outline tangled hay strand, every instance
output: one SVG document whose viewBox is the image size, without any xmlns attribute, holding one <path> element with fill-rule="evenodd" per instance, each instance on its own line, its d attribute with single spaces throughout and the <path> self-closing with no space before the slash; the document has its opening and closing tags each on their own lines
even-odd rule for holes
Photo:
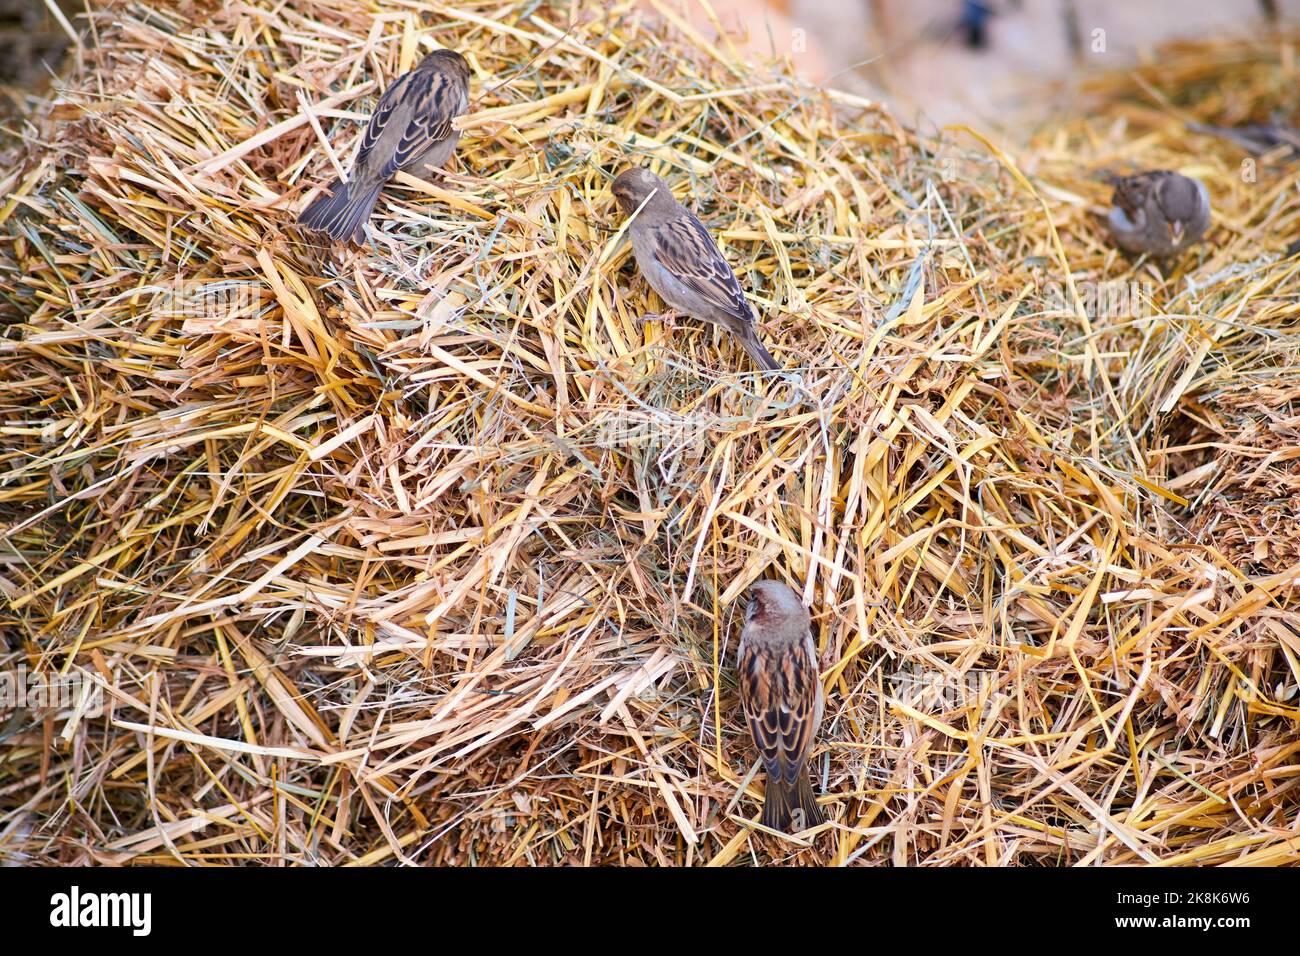
<svg viewBox="0 0 1300 956">
<path fill-rule="evenodd" d="M 1300 853 L 1295 566 L 1283 534 L 1272 565 L 1217 544 L 1203 509 L 1243 488 L 1285 430 L 1234 435 L 1248 393 L 1286 419 L 1291 355 L 1297 263 L 1280 258 L 1274 230 L 1298 217 L 1298 196 L 1268 169 L 1251 190 L 1230 180 L 1229 154 L 1201 151 L 1138 95 L 1161 81 L 1141 75 L 1101 94 L 1114 110 L 1052 131 L 1016 158 L 967 129 L 922 141 L 869 102 L 799 86 L 785 66 L 745 67 L 725 37 L 712 44 L 665 6 L 467 3 L 249 0 L 217 10 L 120 4 L 98 15 L 82 64 L 26 129 L 23 161 L 2 181 L 0 295 L 10 317 L 0 347 L 5 665 L 93 680 L 107 706 L 18 711 L 0 760 L 0 853 L 12 860 L 73 863 L 894 863 L 898 864 L 1293 863 Z M 731 679 L 736 596 L 764 574 L 791 580 L 813 608 L 829 703 L 812 770 L 832 822 L 818 833 L 784 839 L 756 829 L 761 786 Z M 347 159 L 378 92 L 432 44 L 463 50 L 474 69 L 474 107 L 452 167 L 434 183 L 401 176 L 376 208 L 372 248 L 327 248 L 293 228 L 294 213 Z M 641 320 L 656 302 L 632 270 L 606 185 L 630 162 L 654 164 L 702 214 L 758 306 L 765 340 L 791 373 L 758 377 L 731 341 L 693 323 Z M 1107 192 L 1095 171 L 1119 161 L 1194 167 L 1214 194 L 1221 234 L 1169 271 L 1123 259 L 1106 246 L 1096 213 Z M 1295 81 L 1289 46 L 1275 43 L 1183 50 L 1266 99 Z M 1116 279 L 1141 284 L 1143 313 L 1118 322 L 1081 307 L 1080 289 Z"/>
</svg>

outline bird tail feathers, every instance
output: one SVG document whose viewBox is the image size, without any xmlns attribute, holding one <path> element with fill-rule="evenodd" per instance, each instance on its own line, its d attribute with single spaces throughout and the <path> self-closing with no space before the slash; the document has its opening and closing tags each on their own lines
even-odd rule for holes
<svg viewBox="0 0 1300 956">
<path fill-rule="evenodd" d="M 824 813 L 818 805 L 810 781 L 802 771 L 794 784 L 787 784 L 769 776 L 761 822 L 764 826 L 784 832 L 796 832 L 819 825 L 825 821 Z"/>
<path fill-rule="evenodd" d="M 739 342 L 755 364 L 765 371 L 772 371 L 779 370 L 781 366 L 768 351 L 762 343 L 753 327 L 747 324 L 740 327 L 738 331 Z"/>
<path fill-rule="evenodd" d="M 345 183 L 336 180 L 329 188 L 328 192 L 317 199 L 299 217 L 300 224 L 308 228 L 325 232 L 333 239 L 343 241 L 349 240 L 361 244 L 365 238 L 364 227 L 377 201 L 383 184 Z"/>
</svg>

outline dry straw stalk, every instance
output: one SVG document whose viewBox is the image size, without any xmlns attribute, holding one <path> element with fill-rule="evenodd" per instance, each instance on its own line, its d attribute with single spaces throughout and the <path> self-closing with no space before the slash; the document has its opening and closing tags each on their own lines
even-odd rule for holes
<svg viewBox="0 0 1300 956">
<path fill-rule="evenodd" d="M 0 531 L 2 664 L 77 677 L 103 690 L 106 710 L 20 711 L 0 732 L 0 856 L 13 861 L 220 864 L 561 863 L 1288 864 L 1300 857 L 1295 407 L 1299 261 L 1280 252 L 1300 231 L 1294 167 L 1267 156 L 1247 183 L 1236 146 L 1185 130 L 1184 121 L 1235 123 L 1296 107 L 1295 38 L 1180 47 L 1133 74 L 1099 80 L 1087 119 L 1065 119 L 1017 151 L 971 129 L 918 138 L 872 103 L 799 85 L 785 65 L 746 67 L 729 39 L 707 41 L 665 6 L 394 0 L 247 0 L 178 10 L 123 1 L 100 11 L 57 90 L 11 121 L 11 161 L 0 166 Z M 791 580 L 813 607 L 829 705 L 812 770 L 832 823 L 788 840 L 755 829 L 761 786 L 731 680 L 738 595 L 761 575 Z M 403 177 L 379 203 L 373 248 L 327 248 L 292 226 L 307 194 L 347 163 L 376 94 L 433 44 L 466 52 L 476 100 L 455 162 L 436 183 Z M 764 380 L 731 342 L 693 323 L 642 322 L 658 303 L 631 269 L 607 183 L 627 163 L 653 164 L 714 229 L 762 316 L 764 338 L 792 373 Z M 1218 212 L 1212 238 L 1172 267 L 1128 261 L 1104 241 L 1104 169 L 1174 167 L 1206 181 Z M 1122 314 L 1087 306 L 1105 282 L 1135 290 Z"/>
</svg>

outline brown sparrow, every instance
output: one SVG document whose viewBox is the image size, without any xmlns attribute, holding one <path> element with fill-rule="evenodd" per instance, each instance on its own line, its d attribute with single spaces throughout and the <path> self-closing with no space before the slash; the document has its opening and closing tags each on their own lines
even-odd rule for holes
<svg viewBox="0 0 1300 956">
<path fill-rule="evenodd" d="M 1155 257 L 1167 257 L 1179 253 L 1202 237 L 1210 222 L 1210 202 L 1204 184 L 1172 171 L 1156 170 L 1111 179 L 1114 186 L 1113 204 L 1108 220 L 1110 231 L 1119 246 L 1130 253 L 1145 253 Z"/>
<path fill-rule="evenodd" d="M 1283 161 L 1289 161 L 1300 155 L 1300 130 L 1282 123 L 1271 123 L 1249 124 L 1237 127 L 1223 127 L 1190 122 L 1187 127 L 1192 131 L 1220 137 L 1229 141 L 1256 155 L 1263 155 L 1284 146 L 1288 148 L 1282 157 Z"/>
<path fill-rule="evenodd" d="M 736 336 L 754 363 L 766 371 L 781 368 L 762 344 L 754 328 L 754 314 L 732 269 L 699 219 L 674 199 L 667 183 L 647 170 L 635 167 L 620 174 L 611 185 L 612 192 L 625 216 L 631 216 L 645 202 L 629 226 L 635 260 L 644 277 L 669 307 L 684 314 L 719 325 Z"/>
<path fill-rule="evenodd" d="M 316 199 L 300 216 L 299 223 L 308 228 L 325 232 L 334 240 L 364 242 L 364 228 L 384 184 L 399 170 L 416 174 L 439 168 L 449 159 L 460 136 L 450 122 L 468 109 L 469 65 L 461 54 L 450 50 L 435 50 L 411 70 L 397 78 L 383 94 L 369 122 L 347 183 L 334 180 L 327 194 Z"/>
<path fill-rule="evenodd" d="M 811 631 L 809 614 L 792 588 L 778 581 L 762 580 L 750 586 L 738 655 L 740 696 L 751 734 L 764 762 L 768 778 L 761 824 L 776 830 L 802 830 L 825 822 L 804 769 L 823 714 L 823 693 Z"/>
</svg>

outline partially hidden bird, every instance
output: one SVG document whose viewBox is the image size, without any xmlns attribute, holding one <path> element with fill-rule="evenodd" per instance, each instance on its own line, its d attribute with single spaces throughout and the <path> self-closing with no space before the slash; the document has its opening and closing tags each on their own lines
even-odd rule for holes
<svg viewBox="0 0 1300 956">
<path fill-rule="evenodd" d="M 738 655 L 739 687 L 744 714 L 768 776 L 761 821 L 764 826 L 780 831 L 803 830 L 825 822 L 805 770 L 822 718 L 824 700 L 808 612 L 792 588 L 776 580 L 761 580 L 749 587 Z"/>
<path fill-rule="evenodd" d="M 467 111 L 470 68 L 463 55 L 451 50 L 436 50 L 424 58 L 415 68 L 399 76 L 382 95 L 370 119 L 346 183 L 336 179 L 301 215 L 298 221 L 307 228 L 322 231 L 335 240 L 364 243 L 365 226 L 386 182 L 399 170 L 417 175 L 440 168 L 451 156 L 461 134 L 452 127 L 452 120 Z"/>
<path fill-rule="evenodd" d="M 1300 156 L 1300 129 L 1281 123 L 1271 122 L 1230 127 L 1218 126 L 1189 122 L 1188 127 L 1191 131 L 1216 136 L 1227 140 L 1256 155 L 1263 155 L 1286 146 L 1280 158 L 1286 163 Z"/>
<path fill-rule="evenodd" d="M 781 367 L 761 342 L 755 328 L 755 314 L 737 278 L 716 243 L 699 219 L 674 198 L 667 183 L 645 168 L 630 168 L 616 177 L 610 188 L 624 216 L 634 216 L 628 228 L 637 265 L 644 278 L 672 310 L 718 325 L 735 336 L 755 364 L 768 372 Z"/>
<path fill-rule="evenodd" d="M 1113 205 L 1108 217 L 1110 232 L 1119 246 L 1130 253 L 1144 253 L 1160 259 L 1180 253 L 1202 237 L 1210 224 L 1211 208 L 1208 193 L 1199 181 L 1168 170 L 1154 170 L 1110 179 L 1114 187 Z"/>
</svg>

